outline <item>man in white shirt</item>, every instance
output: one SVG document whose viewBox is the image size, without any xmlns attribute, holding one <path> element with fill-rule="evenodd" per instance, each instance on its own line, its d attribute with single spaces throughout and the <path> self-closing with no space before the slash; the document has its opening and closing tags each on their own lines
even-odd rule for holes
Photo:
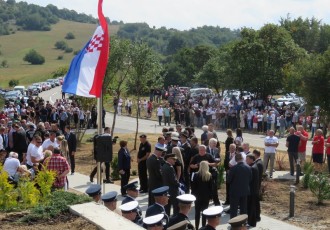
<svg viewBox="0 0 330 230">
<path fill-rule="evenodd" d="M 27 158 L 27 165 L 28 169 L 32 168 L 34 163 L 38 163 L 44 159 L 44 157 L 42 145 L 42 138 L 38 136 L 34 138 L 34 139 L 29 145 L 27 151 L 26 160 Z"/>
<path fill-rule="evenodd" d="M 9 155 L 9 157 L 5 160 L 4 165 L 4 169 L 8 174 L 10 177 L 14 177 L 20 165 L 20 161 L 18 159 L 18 154 L 15 152 L 10 152 Z"/>
<path fill-rule="evenodd" d="M 161 105 L 159 105 L 159 107 L 157 109 L 157 113 L 159 124 L 160 127 L 161 125 L 163 114 L 163 109 Z"/>
<path fill-rule="evenodd" d="M 43 142 L 42 146 L 43 150 L 48 150 L 46 149 L 53 150 L 55 148 L 59 148 L 59 145 L 56 139 L 56 132 L 51 131 L 50 134 L 49 139 L 47 139 Z M 52 148 L 49 147 L 52 146 Z"/>
<path fill-rule="evenodd" d="M 268 135 L 264 140 L 265 146 L 264 161 L 264 174 L 266 171 L 268 166 L 268 162 L 270 162 L 269 175 L 270 178 L 272 178 L 273 171 L 275 158 L 276 150 L 279 144 L 278 138 L 274 136 L 274 130 L 269 130 Z"/>
</svg>

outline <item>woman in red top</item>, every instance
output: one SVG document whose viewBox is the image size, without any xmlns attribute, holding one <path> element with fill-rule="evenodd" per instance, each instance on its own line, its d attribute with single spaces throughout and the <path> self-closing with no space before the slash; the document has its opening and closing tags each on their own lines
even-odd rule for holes
<svg viewBox="0 0 330 230">
<path fill-rule="evenodd" d="M 312 150 L 312 154 L 314 165 L 315 172 L 316 171 L 320 172 L 320 171 L 322 167 L 324 150 L 324 141 L 323 132 L 321 129 L 317 129 L 314 137 L 312 142 L 313 146 Z"/>
<path fill-rule="evenodd" d="M 329 174 L 330 172 L 330 134 L 328 137 L 325 145 L 326 149 L 327 161 Z M 328 127 L 328 131 L 330 131 L 330 124 Z"/>
</svg>

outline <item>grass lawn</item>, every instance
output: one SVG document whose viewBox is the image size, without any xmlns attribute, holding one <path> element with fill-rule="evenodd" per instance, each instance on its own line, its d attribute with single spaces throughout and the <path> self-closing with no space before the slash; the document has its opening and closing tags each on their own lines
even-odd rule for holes
<svg viewBox="0 0 330 230">
<path fill-rule="evenodd" d="M 96 28 L 96 24 L 81 23 L 63 20 L 60 20 L 58 24 L 52 25 L 52 31 L 16 31 L 16 33 L 6 36 L 1 36 L 0 42 L 2 55 L 0 57 L 0 61 L 7 60 L 9 67 L 0 69 L 0 87 L 8 87 L 8 82 L 13 79 L 19 80 L 19 85 L 24 85 L 48 79 L 51 73 L 59 67 L 64 66 L 68 66 L 74 56 L 73 53 L 65 53 L 64 51 L 55 49 L 54 44 L 58 41 L 64 40 L 74 51 L 80 50 L 92 35 Z M 43 65 L 31 65 L 23 61 L 23 58 L 30 49 L 34 49 L 43 56 L 47 59 Z M 68 32 L 72 32 L 75 36 L 75 39 L 67 40 L 64 38 Z M 115 34 L 119 27 L 117 26 L 109 26 L 110 34 Z M 57 60 L 58 55 L 63 55 L 63 60 Z"/>
</svg>

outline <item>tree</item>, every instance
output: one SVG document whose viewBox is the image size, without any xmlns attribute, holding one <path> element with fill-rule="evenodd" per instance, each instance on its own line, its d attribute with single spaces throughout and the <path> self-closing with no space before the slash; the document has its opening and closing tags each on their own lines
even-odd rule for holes
<svg viewBox="0 0 330 230">
<path fill-rule="evenodd" d="M 18 85 L 19 84 L 19 80 L 10 80 L 9 83 L 9 87 L 14 87 Z"/>
<path fill-rule="evenodd" d="M 160 75 L 162 67 L 160 64 L 159 57 L 155 54 L 153 50 L 144 43 L 133 43 L 131 46 L 131 56 L 130 61 L 132 69 L 132 73 L 128 81 L 128 87 L 130 87 L 131 92 L 135 93 L 137 97 L 136 104 L 139 105 L 140 98 L 142 94 L 152 87 L 161 86 L 163 79 Z M 139 113 L 137 108 L 136 113 L 136 131 L 135 136 L 134 149 L 136 149 L 137 142 L 137 138 L 139 126 Z"/>
<path fill-rule="evenodd" d="M 291 63 L 294 63 L 299 57 L 303 56 L 305 52 L 295 44 L 290 35 L 286 30 L 278 26 L 271 24 L 267 24 L 258 31 L 246 28 L 241 31 L 242 40 L 234 43 L 231 52 L 231 58 L 230 62 L 231 70 L 231 81 L 238 90 L 247 90 L 255 93 L 259 96 L 266 98 L 269 94 L 273 94 L 283 88 L 284 67 Z"/>
<path fill-rule="evenodd" d="M 119 100 L 122 92 L 125 88 L 125 83 L 130 75 L 131 73 L 131 60 L 130 62 L 131 54 L 131 43 L 129 40 L 119 39 L 114 38 L 111 42 L 111 51 L 107 67 L 107 71 L 103 83 L 103 92 L 109 92 L 109 95 L 113 91 L 115 92 L 115 96 L 114 100 Z M 115 128 L 117 112 L 117 107 L 115 107 L 115 112 L 114 114 L 111 135 L 112 137 Z"/>
<path fill-rule="evenodd" d="M 68 46 L 66 42 L 64 41 L 57 41 L 54 46 L 55 46 L 56 49 L 59 49 L 64 50 L 68 48 Z"/>
<path fill-rule="evenodd" d="M 65 37 L 65 39 L 69 40 L 74 39 L 75 39 L 75 35 L 71 32 L 68 32 Z"/>
<path fill-rule="evenodd" d="M 23 59 L 23 60 L 32 64 L 33 65 L 40 65 L 44 63 L 45 62 L 45 58 L 36 51 L 37 50 L 31 49 L 25 56 Z"/>
</svg>

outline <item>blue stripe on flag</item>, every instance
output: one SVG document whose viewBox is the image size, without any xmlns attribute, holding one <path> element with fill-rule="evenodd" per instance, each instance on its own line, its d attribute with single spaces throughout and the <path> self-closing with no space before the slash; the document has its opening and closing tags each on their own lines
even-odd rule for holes
<svg viewBox="0 0 330 230">
<path fill-rule="evenodd" d="M 70 65 L 70 67 L 66 76 L 63 83 L 62 88 L 62 92 L 67 93 L 75 94 L 76 96 L 77 87 L 79 79 L 79 75 L 80 71 L 81 63 L 86 53 L 86 49 L 88 46 L 90 42 L 89 40 L 87 43 L 81 51 L 75 56 Z"/>
</svg>

